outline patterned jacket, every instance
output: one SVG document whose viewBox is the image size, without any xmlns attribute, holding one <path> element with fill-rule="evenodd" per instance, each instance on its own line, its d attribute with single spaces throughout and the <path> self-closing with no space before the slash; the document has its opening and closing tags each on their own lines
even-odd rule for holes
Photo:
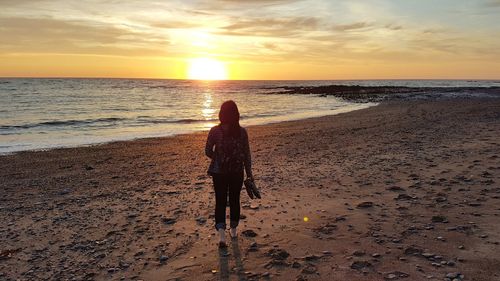
<svg viewBox="0 0 500 281">
<path fill-rule="evenodd" d="M 212 127 L 208 135 L 205 150 L 205 154 L 212 160 L 208 169 L 208 175 L 218 174 L 239 173 L 245 169 L 247 176 L 252 176 L 251 163 L 251 157 L 247 131 L 242 126 L 240 137 L 236 138 L 225 136 L 223 129 L 220 125 Z"/>
</svg>

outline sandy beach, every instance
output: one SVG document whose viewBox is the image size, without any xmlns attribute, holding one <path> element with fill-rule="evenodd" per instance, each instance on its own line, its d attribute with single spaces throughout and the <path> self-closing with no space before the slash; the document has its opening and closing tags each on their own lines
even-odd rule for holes
<svg viewBox="0 0 500 281">
<path fill-rule="evenodd" d="M 218 250 L 213 223 L 214 196 L 211 180 L 205 173 L 209 162 L 203 152 L 207 132 L 172 137 L 110 143 L 96 146 L 19 153 L 0 157 L 0 280 L 467 280 L 488 281 L 500 279 L 500 100 L 492 98 L 385 101 L 378 106 L 339 115 L 250 127 L 249 132 L 256 180 L 264 199 L 252 201 L 242 192 L 242 217 L 239 239 L 229 243 L 228 250 Z"/>
</svg>

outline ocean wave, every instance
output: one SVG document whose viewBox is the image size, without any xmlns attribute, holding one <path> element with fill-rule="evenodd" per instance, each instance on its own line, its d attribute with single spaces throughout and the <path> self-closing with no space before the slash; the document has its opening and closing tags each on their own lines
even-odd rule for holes
<svg viewBox="0 0 500 281">
<path fill-rule="evenodd" d="M 192 119 L 188 118 L 184 119 L 178 119 L 158 118 L 142 116 L 137 118 L 119 118 L 115 117 L 91 119 L 77 120 L 57 120 L 26 124 L 14 125 L 0 125 L 0 135 L 11 134 L 15 134 L 15 131 L 26 129 L 30 129 L 44 127 L 60 127 L 73 126 L 71 127 L 98 125 L 102 127 L 116 124 L 118 122 L 125 122 L 130 123 L 127 125 L 134 125 L 134 123 L 139 125 L 164 124 L 186 124 L 210 122 L 218 121 L 218 119 Z"/>
<path fill-rule="evenodd" d="M 127 120 L 125 118 L 108 117 L 110 118 L 83 119 L 85 120 L 58 120 L 48 121 L 36 123 L 32 123 L 17 125 L 1 125 L 0 130 L 24 129 L 29 129 L 39 127 L 52 127 L 71 126 L 75 126 L 92 124 L 117 122 Z"/>
<path fill-rule="evenodd" d="M 185 119 L 154 119 L 144 120 L 138 119 L 137 121 L 141 123 L 150 124 L 189 124 L 196 123 L 211 122 L 218 121 L 218 119 L 193 119 L 187 118 Z"/>
</svg>

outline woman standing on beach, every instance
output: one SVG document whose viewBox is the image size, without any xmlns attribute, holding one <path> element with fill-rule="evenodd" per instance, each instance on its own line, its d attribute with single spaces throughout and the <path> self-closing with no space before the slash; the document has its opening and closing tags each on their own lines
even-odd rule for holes
<svg viewBox="0 0 500 281">
<path fill-rule="evenodd" d="M 220 109 L 219 116 L 220 124 L 211 129 L 208 136 L 205 149 L 205 154 L 212 160 L 207 173 L 212 176 L 215 192 L 216 199 L 215 216 L 215 227 L 220 236 L 219 247 L 226 247 L 225 228 L 226 230 L 226 213 L 227 199 L 229 194 L 230 218 L 230 235 L 233 239 L 237 237 L 237 227 L 239 223 L 240 215 L 240 193 L 243 183 L 244 169 L 248 178 L 253 180 L 251 165 L 251 158 L 247 132 L 239 123 L 240 116 L 237 105 L 234 101 L 230 100 L 223 103 Z"/>
</svg>

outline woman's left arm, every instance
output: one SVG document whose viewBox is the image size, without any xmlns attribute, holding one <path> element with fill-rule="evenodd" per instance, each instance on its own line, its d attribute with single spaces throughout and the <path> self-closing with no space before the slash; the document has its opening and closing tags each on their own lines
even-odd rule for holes
<svg viewBox="0 0 500 281">
<path fill-rule="evenodd" d="M 250 150 L 249 141 L 248 135 L 246 129 L 244 129 L 243 140 L 245 157 L 244 160 L 244 166 L 247 177 L 247 178 L 251 178 L 253 179 L 252 167 L 251 158 L 251 154 Z"/>
</svg>

